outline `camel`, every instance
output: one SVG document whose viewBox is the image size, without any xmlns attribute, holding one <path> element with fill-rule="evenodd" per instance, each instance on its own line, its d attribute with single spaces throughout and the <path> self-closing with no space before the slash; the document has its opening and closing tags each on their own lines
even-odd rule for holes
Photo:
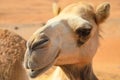
<svg viewBox="0 0 120 80">
<path fill-rule="evenodd" d="M 95 76 L 92 65 L 93 59 L 93 58 L 95 55 L 99 45 L 99 35 L 100 27 L 99 25 L 105 21 L 108 17 L 110 12 L 110 4 L 107 2 L 101 3 L 103 4 L 98 5 L 96 9 L 89 3 L 85 3 L 77 2 L 78 3 L 74 3 L 68 6 L 64 9 L 58 13 L 58 15 L 51 19 L 42 27 L 35 32 L 33 34 L 29 40 L 27 42 L 27 47 L 25 55 L 24 62 L 25 68 L 26 68 L 31 79 L 33 79 L 37 77 L 46 71 L 52 66 L 54 65 L 60 67 L 68 78 L 68 80 L 97 80 L 99 79 Z M 53 79 L 56 80 L 58 79 Z"/>
<path fill-rule="evenodd" d="M 22 63 L 24 55 L 26 49 L 25 45 L 26 41 L 21 37 L 18 35 L 17 34 L 5 29 L 0 29 L 0 80 L 28 80 L 28 78 L 24 68 L 23 67 L 23 63 Z"/>
</svg>

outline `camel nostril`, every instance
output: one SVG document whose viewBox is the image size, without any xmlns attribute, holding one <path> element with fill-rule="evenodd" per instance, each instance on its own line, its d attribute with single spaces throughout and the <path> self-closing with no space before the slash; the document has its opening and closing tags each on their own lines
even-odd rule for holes
<svg viewBox="0 0 120 80">
<path fill-rule="evenodd" d="M 42 46 L 50 40 L 48 39 L 44 39 L 40 40 L 34 43 L 32 47 L 32 49 L 34 49 L 39 46 Z"/>
<path fill-rule="evenodd" d="M 38 47 L 38 46 L 41 47 L 45 45 L 46 42 L 46 45 L 48 41 L 49 43 L 49 38 L 48 37 L 44 35 L 45 36 L 41 36 L 41 38 L 35 40 L 33 43 L 31 48 L 34 49 Z"/>
</svg>

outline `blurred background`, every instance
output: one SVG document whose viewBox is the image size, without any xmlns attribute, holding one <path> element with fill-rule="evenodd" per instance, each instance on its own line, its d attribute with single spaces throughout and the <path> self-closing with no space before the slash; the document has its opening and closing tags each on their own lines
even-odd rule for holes
<svg viewBox="0 0 120 80">
<path fill-rule="evenodd" d="M 94 68 L 95 73 L 97 74 L 100 79 L 101 80 L 120 80 L 120 0 L 59 0 L 58 5 L 63 8 L 68 5 L 74 2 L 83 1 L 90 2 L 91 4 L 92 2 L 95 7 L 99 4 L 106 1 L 110 3 L 111 5 L 111 13 L 109 18 L 101 25 L 100 24 L 101 30 L 101 34 L 102 38 L 100 38 L 100 43 L 99 48 L 95 57 L 94 58 L 93 66 Z M 54 17 L 52 11 L 52 6 L 53 0 L 0 0 L 0 28 L 6 28 L 17 33 L 27 40 L 32 34 L 35 31 L 45 22 L 49 19 L 53 17 Z"/>
</svg>

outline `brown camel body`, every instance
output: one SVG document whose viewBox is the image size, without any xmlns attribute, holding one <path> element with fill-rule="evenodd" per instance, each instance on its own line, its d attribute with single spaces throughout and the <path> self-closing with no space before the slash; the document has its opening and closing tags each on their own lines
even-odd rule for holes
<svg viewBox="0 0 120 80">
<path fill-rule="evenodd" d="M 67 7 L 62 11 L 54 18 L 48 21 L 45 26 L 36 31 L 28 41 L 27 44 L 27 48 L 25 56 L 25 65 L 31 78 L 34 78 L 43 73 L 47 70 L 53 65 L 55 65 L 60 66 L 69 79 L 70 80 L 98 80 L 94 74 L 92 66 L 92 60 L 97 50 L 99 43 L 99 24 L 103 22 L 109 15 L 110 6 L 109 3 L 106 2 L 101 4 L 95 9 L 88 3 L 76 3 L 72 4 Z"/>
<path fill-rule="evenodd" d="M 23 59 L 26 47 L 25 46 L 26 41 L 18 35 L 14 33 L 7 30 L 0 29 L 0 80 L 28 80 L 27 77 L 27 76 L 23 67 L 22 64 Z"/>
</svg>

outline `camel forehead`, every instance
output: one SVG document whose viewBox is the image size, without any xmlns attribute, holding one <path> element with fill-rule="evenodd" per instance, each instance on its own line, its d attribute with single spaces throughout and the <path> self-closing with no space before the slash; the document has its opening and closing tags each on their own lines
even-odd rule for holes
<svg viewBox="0 0 120 80">
<path fill-rule="evenodd" d="M 82 17 L 80 17 L 76 15 L 70 14 L 68 15 L 64 14 L 66 15 L 61 15 L 54 18 L 48 21 L 48 26 L 50 26 L 54 28 L 55 27 L 59 26 L 63 26 L 67 24 L 69 24 L 67 25 L 74 27 L 72 26 L 77 25 L 75 26 L 86 23 L 88 23 L 90 22 Z"/>
<path fill-rule="evenodd" d="M 81 17 L 79 17 L 75 15 L 67 15 L 65 16 L 59 16 L 49 20 L 46 25 L 39 29 L 34 33 L 32 37 L 36 37 L 40 35 L 38 34 L 41 34 L 43 32 L 44 33 L 48 33 L 48 34 L 52 32 L 53 33 L 54 32 L 55 33 L 59 33 L 60 31 L 60 33 L 64 31 L 65 32 L 72 32 L 70 31 L 75 29 L 73 28 L 80 27 L 80 25 L 85 24 L 90 24 L 90 22 L 86 20 Z"/>
</svg>

